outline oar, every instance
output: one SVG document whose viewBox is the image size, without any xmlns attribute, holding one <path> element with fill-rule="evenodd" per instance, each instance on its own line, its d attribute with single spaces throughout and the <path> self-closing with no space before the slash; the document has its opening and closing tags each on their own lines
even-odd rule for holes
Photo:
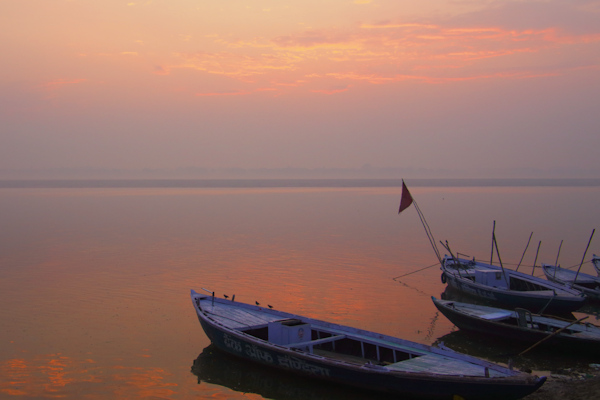
<svg viewBox="0 0 600 400">
<path fill-rule="evenodd" d="M 530 350 L 534 348 L 545 341 L 553 337 L 563 331 L 569 327 L 586 319 L 590 317 L 589 316 L 585 316 L 585 317 L 579 319 L 557 330 L 551 334 L 545 337 L 536 343 L 525 350 L 518 354 L 518 356 L 521 356 Z"/>
</svg>

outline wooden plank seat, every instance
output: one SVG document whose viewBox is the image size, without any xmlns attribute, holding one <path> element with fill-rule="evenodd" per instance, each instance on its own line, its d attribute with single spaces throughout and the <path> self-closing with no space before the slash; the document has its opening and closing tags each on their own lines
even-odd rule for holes
<svg viewBox="0 0 600 400">
<path fill-rule="evenodd" d="M 294 343 L 285 345 L 285 347 L 301 347 L 309 345 L 312 345 L 310 346 L 326 343 L 335 341 L 343 339 L 347 337 L 348 336 L 341 334 L 343 335 L 337 335 L 324 338 L 307 341 L 299 342 Z"/>
<path fill-rule="evenodd" d="M 502 376 L 498 372 L 476 365 L 465 365 L 465 363 L 442 356 L 433 354 L 430 354 L 413 358 L 385 366 L 386 368 L 399 371 L 420 373 L 425 372 L 434 372 L 441 375 L 455 375 L 458 371 L 466 376 Z"/>
<path fill-rule="evenodd" d="M 499 312 L 487 313 L 481 314 L 480 317 L 484 319 L 489 320 L 495 321 L 505 319 L 511 317 L 514 313 L 511 311 L 497 311 Z"/>
</svg>

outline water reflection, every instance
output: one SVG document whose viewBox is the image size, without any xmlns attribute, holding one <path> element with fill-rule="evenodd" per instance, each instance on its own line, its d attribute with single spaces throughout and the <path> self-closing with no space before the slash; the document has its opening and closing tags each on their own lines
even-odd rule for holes
<svg viewBox="0 0 600 400">
<path fill-rule="evenodd" d="M 249 362 L 227 354 L 219 350 L 214 345 L 208 345 L 193 362 L 191 372 L 198 377 L 198 384 L 204 382 L 221 386 L 237 392 L 258 394 L 263 397 L 281 400 L 330 400 L 343 399 L 348 400 L 371 399 L 392 399 L 392 397 L 349 387 L 290 374 L 286 372 Z"/>
<path fill-rule="evenodd" d="M 220 293 L 236 294 L 236 301 L 269 303 L 278 309 L 428 344 L 456 329 L 438 313 L 429 296 L 439 297 L 444 290 L 436 260 L 414 209 L 396 215 L 401 188 L 133 188 L 0 189 L 0 344 L 0 398 L 48 398 L 47 388 L 66 399 L 93 398 L 212 398 L 213 393 L 231 398 L 245 397 L 222 386 L 197 383 L 189 373 L 190 360 L 209 343 L 195 317 L 189 298 L 189 289 L 207 287 Z M 564 239 L 560 263 L 566 266 L 577 264 L 597 218 L 600 187 L 531 187 L 507 188 L 413 187 L 411 192 L 425 213 L 438 240 L 448 239 L 455 249 L 480 259 L 488 258 L 492 221 L 497 221 L 496 231 L 505 263 L 518 262 L 531 231 L 535 230 L 533 241 L 544 241 L 538 261 L 555 260 L 558 244 Z M 361 398 L 356 391 L 324 385 L 268 370 L 267 377 L 253 380 L 276 380 L 262 387 L 273 388 L 282 379 L 298 393 L 295 398 Z M 260 369 L 255 365 L 243 368 L 237 379 L 249 384 L 243 375 Z M 520 270 L 528 272 L 535 255 L 530 250 Z M 226 380 L 233 364 L 221 362 L 221 378 Z M 285 387 L 269 398 L 294 398 Z M 600 254 L 596 241 L 589 251 Z M 301 393 L 309 387 L 318 394 Z M 201 375 L 219 372 L 203 369 Z M 47 354 L 60 354 L 58 361 Z M 65 365 L 57 370 L 57 361 Z"/>
</svg>

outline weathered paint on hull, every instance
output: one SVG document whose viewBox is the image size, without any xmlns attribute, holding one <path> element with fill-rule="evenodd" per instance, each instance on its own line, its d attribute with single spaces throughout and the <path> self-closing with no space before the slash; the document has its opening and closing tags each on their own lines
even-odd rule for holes
<svg viewBox="0 0 600 400">
<path fill-rule="evenodd" d="M 552 275 L 546 274 L 546 276 L 549 281 L 565 285 L 568 285 L 577 290 L 579 290 L 584 294 L 587 299 L 595 302 L 600 301 L 600 289 L 592 289 L 576 284 L 572 284 L 552 277 Z"/>
<path fill-rule="evenodd" d="M 517 291 L 508 291 L 491 288 L 492 287 L 477 284 L 465 278 L 463 279 L 455 277 L 452 274 L 444 273 L 448 284 L 454 289 L 471 296 L 501 304 L 512 309 L 518 307 L 527 309 L 532 312 L 538 313 L 544 309 L 544 313 L 567 314 L 576 310 L 583 306 L 585 302 L 585 298 L 566 298 L 554 297 L 552 298 L 529 295 L 525 292 L 521 293 Z"/>
<path fill-rule="evenodd" d="M 570 352 L 574 350 L 585 351 L 586 353 L 593 352 L 600 355 L 600 342 L 592 340 L 581 339 L 577 339 L 561 336 L 555 336 L 548 339 L 548 333 L 541 332 L 516 326 L 517 325 L 509 325 L 483 319 L 476 319 L 455 311 L 442 305 L 439 306 L 434 302 L 436 306 L 445 317 L 460 329 L 495 336 L 499 338 L 515 340 L 525 345 L 538 343 L 543 339 L 545 339 L 542 345 L 547 348 L 555 349 L 557 347 Z"/>
<path fill-rule="evenodd" d="M 333 363 L 321 362 L 315 362 L 297 352 L 282 347 L 280 351 L 273 351 L 270 347 L 257 344 L 243 339 L 243 335 L 235 336 L 219 329 L 198 316 L 203 329 L 213 344 L 223 351 L 253 362 L 307 376 L 362 388 L 368 390 L 428 399 L 456 399 L 455 395 L 468 400 L 475 399 L 519 399 L 537 390 L 544 382 L 546 378 L 541 378 L 534 384 L 517 384 L 506 379 L 475 378 L 471 379 L 463 378 L 457 379 L 441 377 L 437 379 L 428 376 L 416 374 L 412 377 L 402 376 L 393 377 L 391 373 L 385 375 L 375 369 L 371 371 L 367 368 L 355 367 L 340 368 Z"/>
</svg>

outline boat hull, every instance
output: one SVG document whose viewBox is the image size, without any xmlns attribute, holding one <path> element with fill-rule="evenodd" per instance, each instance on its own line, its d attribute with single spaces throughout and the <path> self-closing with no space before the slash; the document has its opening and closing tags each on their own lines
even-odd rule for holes
<svg viewBox="0 0 600 400">
<path fill-rule="evenodd" d="M 563 269 L 559 267 L 559 272 L 558 276 L 555 272 L 556 267 L 552 266 L 543 265 L 543 270 L 547 279 L 552 282 L 571 287 L 582 292 L 587 299 L 594 301 L 600 301 L 600 278 L 582 273 L 577 274 L 573 271 Z M 588 287 L 584 285 L 584 281 L 588 283 L 593 287 Z M 576 277 L 577 277 L 577 283 L 573 283 Z M 561 279 L 566 278 L 568 279 Z"/>
<path fill-rule="evenodd" d="M 442 301 L 436 299 L 432 299 L 437 309 L 450 321 L 460 329 L 481 334 L 490 335 L 499 338 L 513 341 L 517 341 L 525 345 L 532 345 L 544 340 L 541 345 L 547 348 L 555 348 L 559 347 L 563 350 L 574 351 L 582 351 L 588 353 L 600 354 L 600 340 L 581 337 L 577 338 L 572 336 L 559 334 L 549 337 L 549 333 L 539 331 L 515 325 L 508 324 L 476 317 L 462 313 L 453 308 L 448 306 Z"/>
<path fill-rule="evenodd" d="M 476 377 L 453 375 L 435 375 L 424 373 L 405 373 L 391 370 L 373 365 L 361 365 L 339 361 L 273 344 L 256 338 L 243 332 L 228 329 L 214 322 L 196 307 L 198 317 L 204 331 L 210 340 L 218 349 L 240 358 L 267 366 L 306 376 L 374 391 L 425 399 L 453 399 L 455 395 L 465 399 L 519 399 L 537 390 L 545 382 L 545 377 L 537 378 L 510 377 L 494 378 L 480 376 Z"/>
<path fill-rule="evenodd" d="M 532 312 L 537 313 L 543 310 L 548 313 L 552 313 L 562 315 L 570 313 L 582 307 L 586 301 L 582 298 L 578 297 L 563 298 L 547 296 L 537 296 L 534 294 L 503 290 L 475 283 L 468 279 L 445 273 L 448 285 L 464 294 L 484 300 L 490 301 L 508 308 L 514 308 L 519 307 L 527 309 Z"/>
<path fill-rule="evenodd" d="M 559 284 L 551 282 L 507 269 L 503 270 L 499 267 L 467 260 L 457 260 L 466 267 L 462 272 L 453 267 L 454 259 L 445 257 L 442 269 L 443 273 L 442 278 L 450 287 L 467 295 L 484 300 L 493 302 L 504 307 L 512 309 L 516 307 L 524 308 L 534 313 L 548 313 L 562 315 L 570 313 L 582 307 L 586 300 L 582 293 Z M 483 270 L 501 274 L 502 278 L 497 281 L 499 285 L 485 284 L 477 281 L 473 276 L 477 270 Z M 541 287 L 545 290 L 518 290 L 507 287 L 506 280 L 512 281 L 529 282 L 533 286 Z"/>
</svg>

